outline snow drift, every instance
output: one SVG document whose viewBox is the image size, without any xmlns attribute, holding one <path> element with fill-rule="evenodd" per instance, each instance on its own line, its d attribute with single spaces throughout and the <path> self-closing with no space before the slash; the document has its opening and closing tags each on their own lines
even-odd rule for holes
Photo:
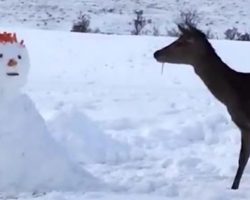
<svg viewBox="0 0 250 200">
<path fill-rule="evenodd" d="M 94 122 L 88 117 L 84 113 L 80 112 L 75 109 L 71 109 L 71 110 L 58 113 L 54 119 L 49 121 L 48 126 L 50 129 L 50 131 L 54 137 L 67 151 L 76 161 L 84 163 L 113 163 L 113 164 L 125 161 L 129 159 L 129 150 L 128 146 L 113 139 L 102 131 L 98 124 Z"/>
</svg>

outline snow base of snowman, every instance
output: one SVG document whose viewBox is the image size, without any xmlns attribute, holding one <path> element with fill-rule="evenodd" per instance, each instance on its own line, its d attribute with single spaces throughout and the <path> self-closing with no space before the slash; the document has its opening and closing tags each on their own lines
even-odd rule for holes
<svg viewBox="0 0 250 200">
<path fill-rule="evenodd" d="M 0 102 L 0 170 L 0 191 L 4 191 L 9 193 L 30 192 L 46 192 L 54 190 L 65 191 L 82 191 L 97 190 L 101 188 L 101 183 L 95 178 L 71 160 L 67 155 L 63 148 L 58 145 L 51 137 L 46 127 L 46 125 L 43 119 L 38 112 L 30 98 L 26 95 L 20 95 L 7 102 Z"/>
</svg>

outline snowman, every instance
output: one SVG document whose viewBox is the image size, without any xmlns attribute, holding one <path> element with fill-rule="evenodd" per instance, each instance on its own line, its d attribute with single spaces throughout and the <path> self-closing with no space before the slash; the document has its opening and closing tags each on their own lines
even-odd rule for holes
<svg viewBox="0 0 250 200">
<path fill-rule="evenodd" d="M 21 91 L 27 80 L 30 65 L 27 49 L 23 41 L 18 42 L 16 35 L 11 33 L 0 33 L 0 193 L 4 192 L 14 194 L 22 192 L 45 192 L 58 190 L 63 191 L 81 190 L 79 191 L 93 190 L 102 187 L 99 181 L 73 161 L 59 144 L 55 142 L 47 128 L 44 120 L 39 113 L 31 99 Z"/>
</svg>

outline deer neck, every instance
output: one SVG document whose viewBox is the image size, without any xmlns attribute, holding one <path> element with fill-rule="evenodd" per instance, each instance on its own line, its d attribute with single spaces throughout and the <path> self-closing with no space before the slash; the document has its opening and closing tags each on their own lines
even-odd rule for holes
<svg viewBox="0 0 250 200">
<path fill-rule="evenodd" d="M 234 93 L 232 85 L 232 81 L 237 72 L 236 72 L 227 66 L 215 52 L 210 54 L 209 54 L 197 60 L 197 62 L 193 65 L 195 72 L 201 79 L 213 95 L 219 100 L 225 104 L 232 104 L 232 100 L 229 99 L 234 99 Z"/>
</svg>

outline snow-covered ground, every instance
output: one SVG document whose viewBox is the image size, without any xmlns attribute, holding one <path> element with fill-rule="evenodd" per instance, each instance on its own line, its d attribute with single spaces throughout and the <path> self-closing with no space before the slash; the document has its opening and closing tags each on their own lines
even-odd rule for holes
<svg viewBox="0 0 250 200">
<path fill-rule="evenodd" d="M 37 194 L 33 196 L 27 193 L 18 194 L 18 199 L 47 199 L 51 200 L 64 199 L 74 200 L 79 199 L 112 199 L 116 200 L 139 199 L 174 199 L 178 200 L 187 199 L 222 199 L 226 200 L 249 199 L 250 192 L 250 166 L 246 170 L 239 191 L 231 191 L 230 187 L 236 171 L 239 148 L 239 131 L 231 122 L 225 108 L 212 97 L 189 66 L 166 65 L 165 73 L 161 76 L 161 66 L 153 59 L 152 55 L 155 50 L 171 42 L 175 38 L 155 37 L 145 36 L 141 37 L 131 36 L 112 36 L 93 34 L 80 34 L 52 31 L 5 29 L 18 32 L 18 38 L 23 38 L 30 53 L 31 69 L 28 81 L 24 91 L 32 100 L 43 117 L 52 138 L 78 166 L 82 167 L 83 173 L 88 173 L 104 185 L 90 190 L 84 187 L 78 192 L 65 190 L 63 186 L 45 195 Z M 250 71 L 249 56 L 250 43 L 244 42 L 212 41 L 217 51 L 226 62 L 235 69 L 243 71 Z M 37 142 L 35 137 L 27 134 L 26 141 Z M 13 142 L 13 148 L 19 148 L 20 140 Z M 31 166 L 36 166 L 27 160 L 30 170 L 35 173 Z M 6 197 L 5 191 L 1 191 L 2 196 Z M 43 178 L 42 172 L 36 178 Z M 24 184 L 31 184 L 28 178 Z M 35 126 L 36 122 L 31 123 Z"/>
<path fill-rule="evenodd" d="M 204 30 L 211 29 L 214 34 L 223 39 L 225 30 L 234 27 L 239 28 L 241 32 L 250 31 L 250 21 L 249 23 L 250 14 L 249 10 L 250 4 L 249 0 L 223 0 L 219 1 L 211 0 L 195 0 L 191 1 L 187 0 L 160 0 L 152 2 L 151 0 L 107 0 L 100 2 L 100 0 L 31 0 L 27 1 L 23 0 L 0 0 L 0 24 L 6 26 L 14 26 L 35 28 L 71 31 L 72 23 L 77 17 L 80 11 L 91 17 L 91 27 L 94 29 L 99 28 L 100 32 L 119 34 L 130 34 L 133 29 L 134 10 L 143 10 L 146 19 L 153 21 L 146 26 L 144 31 L 151 35 L 154 27 L 158 29 L 162 35 L 166 35 L 168 29 L 172 29 L 176 20 L 179 15 L 179 11 L 189 9 L 197 10 L 201 18 L 201 26 Z"/>
<path fill-rule="evenodd" d="M 239 149 L 239 131 L 231 122 L 224 106 L 217 102 L 194 73 L 190 66 L 166 65 L 165 73 L 161 76 L 161 66 L 154 60 L 152 55 L 155 50 L 171 42 L 174 38 L 142 36 L 113 36 L 93 34 L 80 34 L 52 31 L 24 30 L 2 28 L 2 30 L 17 31 L 18 37 L 24 39 L 30 55 L 31 68 L 27 84 L 24 91 L 34 103 L 36 107 L 43 117 L 51 137 L 38 132 L 38 141 L 32 132 L 26 135 L 24 131 L 19 138 L 9 140 L 7 147 L 1 146 L 1 155 L 10 150 L 11 144 L 15 153 L 25 145 L 27 153 L 30 147 L 31 156 L 24 160 L 20 156 L 10 162 L 18 167 L 19 171 L 26 169 L 23 179 L 14 180 L 15 184 L 33 186 L 34 181 L 39 181 L 42 186 L 41 190 L 33 196 L 25 191 L 16 197 L 2 191 L 0 196 L 9 198 L 50 200 L 63 199 L 71 200 L 82 199 L 104 200 L 111 199 L 117 200 L 138 199 L 152 200 L 173 199 L 179 200 L 184 199 L 224 200 L 249 199 L 250 193 L 250 167 L 247 166 L 239 191 L 231 191 L 230 187 L 236 171 Z M 65 180 L 64 186 L 60 174 L 65 169 L 59 164 L 58 170 L 54 167 L 47 170 L 53 169 L 55 174 L 54 181 L 60 181 L 60 187 L 56 187 L 41 173 L 36 174 L 40 162 L 47 163 L 44 155 L 48 152 L 48 164 L 53 160 L 53 155 L 49 152 L 59 152 L 58 147 L 82 170 L 85 175 L 85 183 L 90 181 L 91 190 L 82 185 L 82 190 L 77 186 L 78 191 L 65 189 L 69 181 Z M 235 69 L 242 71 L 250 71 L 249 57 L 248 52 L 250 44 L 246 42 L 212 41 L 213 45 L 224 60 Z M 24 110 L 34 109 L 34 105 L 24 98 L 20 98 L 9 111 L 16 112 L 14 120 L 21 119 L 20 113 Z M 24 118 L 25 124 L 29 123 L 34 127 L 40 119 L 32 110 L 28 118 Z M 7 180 L 1 178 L 1 183 L 5 184 L 10 176 L 16 178 L 15 174 L 11 176 L 11 170 L 7 165 L 0 168 Z M 39 192 L 43 192 L 46 185 L 54 191 L 48 192 L 44 195 Z M 2 124 L 6 124 L 10 120 L 1 115 Z M 41 139 L 43 148 L 37 148 L 36 144 Z M 11 130 L 15 130 L 16 125 L 12 123 Z M 35 157 L 40 150 L 42 157 Z M 60 157 L 58 164 L 66 159 Z M 2 145 L 5 137 L 1 137 Z M 56 144 L 53 150 L 52 143 Z M 8 190 L 14 185 L 9 185 Z M 29 173 L 28 168 L 34 175 Z M 94 183 L 92 176 L 96 179 Z"/>
</svg>

